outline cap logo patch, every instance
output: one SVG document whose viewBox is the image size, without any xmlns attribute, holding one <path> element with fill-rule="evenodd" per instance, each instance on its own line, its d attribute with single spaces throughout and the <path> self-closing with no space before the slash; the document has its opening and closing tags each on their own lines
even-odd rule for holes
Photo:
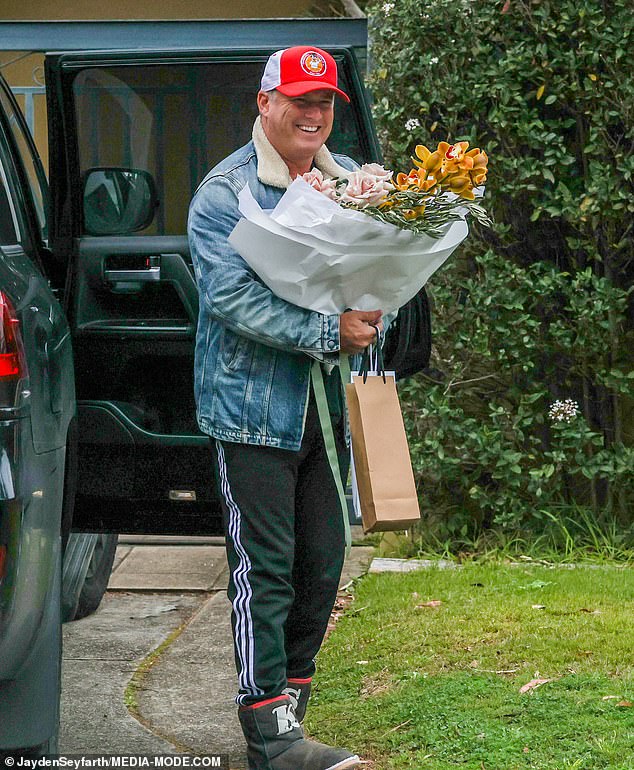
<svg viewBox="0 0 634 770">
<path fill-rule="evenodd" d="M 312 76 L 322 76 L 326 73 L 327 65 L 326 61 L 322 55 L 314 51 L 308 51 L 302 57 L 300 63 L 303 70 L 308 74 Z"/>
</svg>

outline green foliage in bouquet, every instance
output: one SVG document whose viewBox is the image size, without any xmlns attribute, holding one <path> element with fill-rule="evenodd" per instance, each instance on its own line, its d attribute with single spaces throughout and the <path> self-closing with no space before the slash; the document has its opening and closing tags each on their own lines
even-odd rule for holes
<svg viewBox="0 0 634 770">
<path fill-rule="evenodd" d="M 629 525 L 634 493 L 632 322 L 631 284 L 634 271 L 634 61 L 630 55 L 634 16 L 627 1 L 469 0 L 395 0 L 371 5 L 371 86 L 388 166 L 402 165 L 419 144 L 465 140 L 489 153 L 486 205 L 496 220 L 493 229 L 475 228 L 459 258 L 434 277 L 430 290 L 434 300 L 435 372 L 404 385 L 402 393 L 425 510 L 443 511 L 447 527 L 462 532 L 474 521 L 515 527 L 538 526 L 540 517 L 587 508 L 597 520 L 616 518 Z"/>
</svg>

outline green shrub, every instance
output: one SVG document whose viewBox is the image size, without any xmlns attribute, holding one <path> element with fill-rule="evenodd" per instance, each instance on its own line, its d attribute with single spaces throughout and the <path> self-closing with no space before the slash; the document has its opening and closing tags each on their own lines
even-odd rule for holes
<svg viewBox="0 0 634 770">
<path fill-rule="evenodd" d="M 445 271 L 434 287 L 437 315 L 434 365 L 437 369 L 401 385 L 401 394 L 414 464 L 425 510 L 442 511 L 452 531 L 462 529 L 468 521 L 516 527 L 534 523 L 548 511 L 575 506 L 579 498 L 594 507 L 597 516 L 618 513 L 618 506 L 631 501 L 634 490 L 634 450 L 621 443 L 607 442 L 602 432 L 591 426 L 594 403 L 583 389 L 584 377 L 591 372 L 595 382 L 610 383 L 612 390 L 630 392 L 634 374 L 615 364 L 610 352 L 612 329 L 606 318 L 607 310 L 622 321 L 629 294 L 588 270 L 569 275 L 542 261 L 522 268 L 489 250 L 474 258 L 475 272 L 466 275 L 457 264 Z M 621 331 L 622 343 L 632 336 Z M 579 345 L 584 355 L 573 355 Z"/>
<path fill-rule="evenodd" d="M 491 3 L 486 0 L 396 0 L 371 6 L 371 86 L 375 99 L 375 112 L 389 167 L 407 171 L 415 145 L 465 139 L 487 151 L 490 158 L 486 201 L 497 222 L 491 231 L 475 228 L 461 255 L 432 280 L 436 372 L 405 384 L 401 389 L 424 509 L 440 512 L 451 530 L 463 531 L 473 522 L 511 527 L 538 526 L 544 511 L 570 511 L 581 502 L 599 519 L 617 517 L 628 523 L 634 488 L 634 452 L 631 448 L 634 377 L 631 364 L 632 325 L 631 278 L 633 269 L 634 69 L 630 48 L 634 19 L 629 2 L 518 0 Z M 553 402 L 575 400 L 579 407 L 569 421 L 548 415 Z"/>
</svg>

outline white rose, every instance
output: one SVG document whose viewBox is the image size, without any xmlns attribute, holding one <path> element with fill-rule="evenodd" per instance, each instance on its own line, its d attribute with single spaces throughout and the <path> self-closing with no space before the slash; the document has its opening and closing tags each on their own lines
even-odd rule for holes
<svg viewBox="0 0 634 770">
<path fill-rule="evenodd" d="M 347 184 L 344 188 L 339 190 L 339 195 L 342 202 L 351 203 L 361 208 L 379 205 L 385 198 L 388 191 L 392 189 L 392 185 L 384 179 L 381 179 L 362 170 L 353 172 L 349 175 Z"/>
<path fill-rule="evenodd" d="M 330 179 L 325 179 L 321 171 L 314 167 L 312 170 L 302 175 L 302 179 L 319 192 L 334 200 L 336 196 L 335 180 Z"/>
<path fill-rule="evenodd" d="M 381 164 L 374 163 L 363 164 L 360 170 L 363 172 L 371 175 L 382 181 L 390 181 L 392 178 L 393 172 L 384 168 Z"/>
</svg>

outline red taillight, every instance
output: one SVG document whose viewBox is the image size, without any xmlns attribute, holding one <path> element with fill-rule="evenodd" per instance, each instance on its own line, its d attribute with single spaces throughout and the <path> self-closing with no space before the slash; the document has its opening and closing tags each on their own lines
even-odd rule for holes
<svg viewBox="0 0 634 770">
<path fill-rule="evenodd" d="M 12 303 L 6 294 L 0 290 L 0 407 L 12 407 L 16 405 L 19 384 L 27 375 L 25 355 L 19 324 L 19 320 Z"/>
<path fill-rule="evenodd" d="M 6 545 L 0 545 L 0 582 L 5 577 L 7 549 Z"/>
<path fill-rule="evenodd" d="M 0 378 L 4 379 L 7 378 L 14 378 L 20 375 L 20 368 L 17 354 L 10 354 L 6 353 L 4 354 L 0 354 Z"/>
<path fill-rule="evenodd" d="M 23 377 L 24 360 L 23 349 L 19 328 L 19 322 L 11 302 L 5 293 L 0 291 L 0 379 Z"/>
</svg>

